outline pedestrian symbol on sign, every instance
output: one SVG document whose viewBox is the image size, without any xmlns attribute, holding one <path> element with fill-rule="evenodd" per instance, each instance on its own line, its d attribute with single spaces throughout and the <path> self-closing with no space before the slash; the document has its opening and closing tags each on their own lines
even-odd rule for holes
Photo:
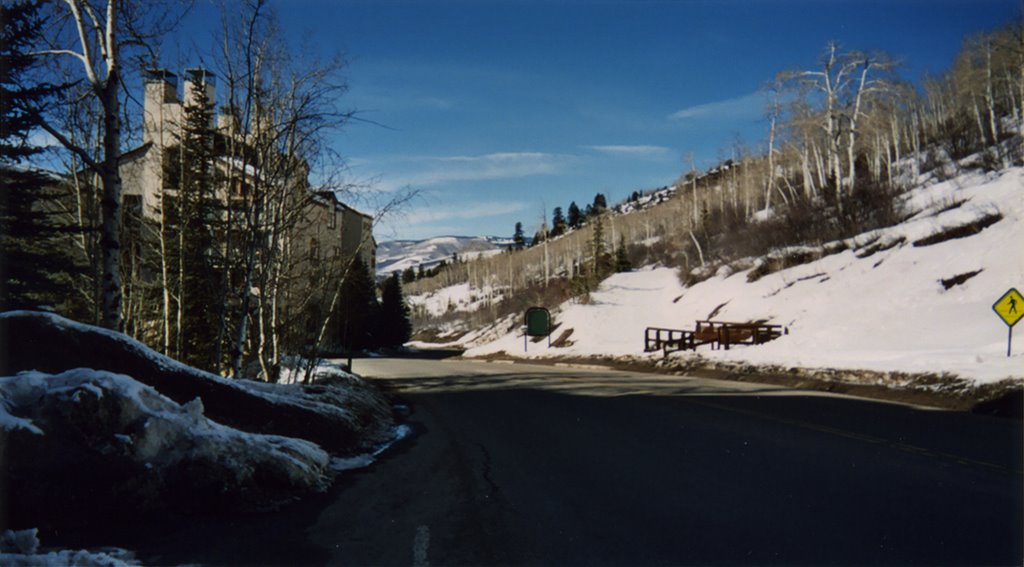
<svg viewBox="0 0 1024 567">
<path fill-rule="evenodd" d="M 1012 342 L 1012 329 L 1020 320 L 1024 314 L 1018 306 L 1024 299 L 1020 292 L 1011 287 L 992 307 L 995 312 L 1004 322 L 1009 328 L 1007 356 L 1011 356 Z"/>
</svg>

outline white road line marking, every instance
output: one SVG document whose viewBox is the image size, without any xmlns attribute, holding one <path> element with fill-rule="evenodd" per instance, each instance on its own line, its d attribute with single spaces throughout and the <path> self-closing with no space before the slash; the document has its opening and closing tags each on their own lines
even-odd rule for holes
<svg viewBox="0 0 1024 567">
<path fill-rule="evenodd" d="M 425 567 L 429 566 L 429 562 L 427 558 L 429 547 L 430 534 L 428 526 L 422 525 L 417 527 L 413 542 L 413 567 Z"/>
</svg>

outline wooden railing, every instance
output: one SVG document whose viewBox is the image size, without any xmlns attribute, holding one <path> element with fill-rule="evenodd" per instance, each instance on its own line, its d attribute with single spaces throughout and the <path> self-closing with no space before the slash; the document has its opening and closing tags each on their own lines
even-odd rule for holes
<svg viewBox="0 0 1024 567">
<path fill-rule="evenodd" d="M 693 331 L 649 327 L 645 331 L 645 352 L 653 352 L 658 350 L 662 350 L 664 355 L 680 350 L 684 350 L 688 349 L 693 350 L 696 348 L 696 344 Z"/>
<path fill-rule="evenodd" d="M 686 330 L 651 327 L 646 328 L 644 352 L 654 352 L 660 350 L 667 356 L 671 352 L 682 350 L 695 350 L 698 345 L 711 344 L 713 349 L 725 348 L 727 351 L 733 345 L 741 344 L 752 345 L 762 344 L 788 333 L 788 329 L 781 325 L 758 323 L 738 323 L 707 320 L 697 320 L 695 330 Z"/>
<path fill-rule="evenodd" d="M 787 329 L 781 325 L 758 323 L 740 323 L 705 320 L 698 320 L 696 324 L 695 335 L 713 344 L 712 348 L 724 348 L 728 351 L 731 345 L 742 344 L 753 345 L 762 344 L 788 333 Z"/>
</svg>

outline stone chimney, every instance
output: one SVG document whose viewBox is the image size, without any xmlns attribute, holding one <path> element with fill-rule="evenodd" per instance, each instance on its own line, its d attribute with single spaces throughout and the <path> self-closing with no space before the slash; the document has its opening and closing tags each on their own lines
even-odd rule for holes
<svg viewBox="0 0 1024 567">
<path fill-rule="evenodd" d="M 167 112 L 167 105 L 173 106 L 177 104 L 177 75 L 165 69 L 151 69 L 144 72 L 144 111 L 143 142 L 160 141 L 162 132 L 168 119 Z"/>
</svg>

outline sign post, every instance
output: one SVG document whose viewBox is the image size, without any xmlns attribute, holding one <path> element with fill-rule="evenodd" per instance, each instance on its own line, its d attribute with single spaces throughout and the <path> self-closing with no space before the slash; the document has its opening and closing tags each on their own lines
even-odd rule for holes
<svg viewBox="0 0 1024 567">
<path fill-rule="evenodd" d="M 547 336 L 548 342 L 548 346 L 550 349 L 551 316 L 548 309 L 541 307 L 531 307 L 526 312 L 525 316 L 524 337 L 524 352 L 528 350 L 528 337 L 536 337 Z"/>
<path fill-rule="evenodd" d="M 1008 327 L 1008 337 L 1007 356 L 1010 357 L 1012 349 L 1012 329 L 1020 320 L 1024 315 L 1024 296 L 1014 288 L 1010 288 L 992 307 L 995 312 L 1004 322 Z"/>
</svg>

